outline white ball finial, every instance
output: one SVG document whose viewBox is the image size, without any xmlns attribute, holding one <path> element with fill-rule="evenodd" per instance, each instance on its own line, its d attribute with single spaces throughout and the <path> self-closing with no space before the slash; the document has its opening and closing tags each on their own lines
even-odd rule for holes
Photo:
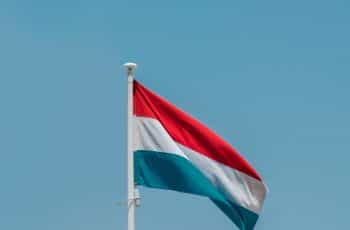
<svg viewBox="0 0 350 230">
<path fill-rule="evenodd" d="M 132 75 L 134 71 L 137 67 L 137 64 L 129 62 L 127 63 L 125 63 L 124 66 L 126 69 L 128 75 Z"/>
</svg>

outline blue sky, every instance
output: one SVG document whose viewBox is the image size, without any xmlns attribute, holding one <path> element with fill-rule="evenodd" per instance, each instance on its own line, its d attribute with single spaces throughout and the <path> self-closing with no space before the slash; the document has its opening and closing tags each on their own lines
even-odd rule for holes
<svg viewBox="0 0 350 230">
<path fill-rule="evenodd" d="M 81 1 L 73 0 L 51 1 L 37 0 L 27 1 L 3 0 L 0 4 L 0 215 L 0 229 L 71 230 L 126 229 L 126 208 L 114 204 L 126 198 L 126 79 L 122 65 L 126 61 L 138 62 L 137 78 L 144 84 L 205 123 L 238 149 L 259 172 L 270 189 L 261 217 L 257 225 L 256 230 L 333 229 L 348 229 L 349 186 L 350 95 L 350 27 L 349 1 L 330 1 L 302 0 L 290 1 L 177 1 L 169 2 L 157 0 L 143 1 Z M 203 229 L 237 229 L 208 199 L 183 194 L 141 188 L 142 207 L 137 210 L 137 229 Z"/>
</svg>

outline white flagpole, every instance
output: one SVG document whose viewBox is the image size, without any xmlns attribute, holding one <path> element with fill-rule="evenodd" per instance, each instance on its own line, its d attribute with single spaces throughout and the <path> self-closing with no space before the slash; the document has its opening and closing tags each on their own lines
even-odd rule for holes
<svg viewBox="0 0 350 230">
<path fill-rule="evenodd" d="M 127 165 L 128 182 L 128 230 L 135 230 L 135 195 L 134 174 L 134 157 L 132 148 L 133 143 L 132 139 L 133 135 L 132 132 L 133 126 L 132 122 L 133 114 L 133 89 L 134 71 L 137 66 L 135 63 L 125 63 L 124 66 L 126 68 L 128 81 L 128 98 L 127 131 L 127 156 L 128 166 Z"/>
</svg>

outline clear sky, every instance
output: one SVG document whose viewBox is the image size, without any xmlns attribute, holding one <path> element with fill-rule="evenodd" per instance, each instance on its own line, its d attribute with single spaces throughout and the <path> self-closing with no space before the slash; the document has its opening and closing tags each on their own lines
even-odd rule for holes
<svg viewBox="0 0 350 230">
<path fill-rule="evenodd" d="M 350 42 L 350 2 L 345 0 L 245 1 L 172 1 L 64 0 L 58 1 L 36 0 L 27 1 L 1 0 L 0 8 L 0 229 L 67 230 L 126 230 L 126 208 L 114 204 L 126 198 L 126 79 L 122 65 L 126 61 L 138 62 L 137 78 L 145 85 L 202 121 L 236 147 L 261 175 L 270 189 L 256 230 L 335 229 L 349 229 L 348 217 L 350 202 L 349 166 L 350 156 Z M 191 229 L 237 229 L 209 200 L 191 195 L 141 188 L 142 207 L 137 210 L 137 229 L 168 230 Z"/>
</svg>

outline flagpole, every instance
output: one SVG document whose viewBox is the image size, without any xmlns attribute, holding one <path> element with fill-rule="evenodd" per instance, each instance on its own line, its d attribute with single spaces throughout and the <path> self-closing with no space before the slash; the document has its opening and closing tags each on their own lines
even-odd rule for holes
<svg viewBox="0 0 350 230">
<path fill-rule="evenodd" d="M 127 162 L 128 190 L 128 230 L 135 230 L 135 196 L 134 173 L 134 157 L 132 147 L 133 149 L 132 143 L 133 145 L 132 136 L 133 138 L 132 130 L 133 126 L 132 122 L 133 112 L 133 88 L 134 72 L 137 66 L 135 63 L 125 63 L 124 66 L 126 68 L 128 83 L 128 103 L 127 126 Z"/>
</svg>

